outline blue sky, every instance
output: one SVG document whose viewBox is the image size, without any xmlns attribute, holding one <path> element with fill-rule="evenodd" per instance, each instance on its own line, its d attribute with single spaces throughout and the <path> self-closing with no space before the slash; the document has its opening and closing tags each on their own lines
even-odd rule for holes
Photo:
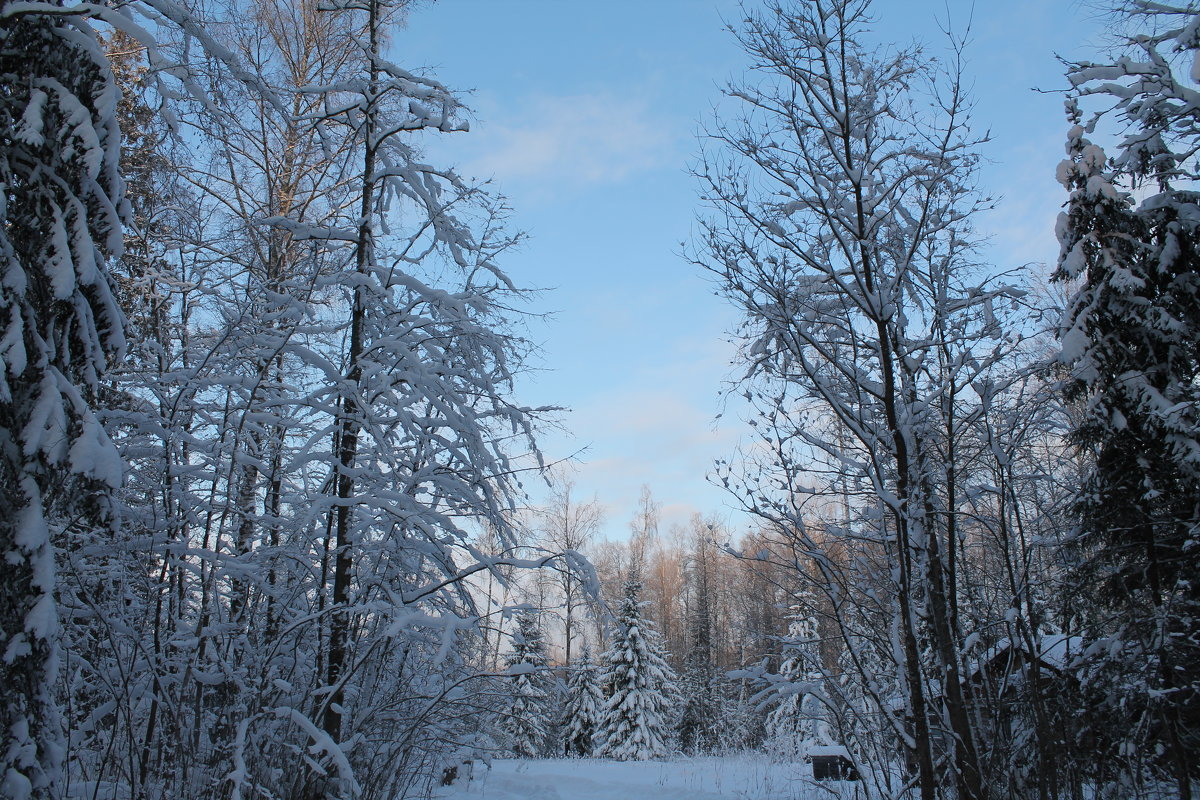
<svg viewBox="0 0 1200 800">
<path fill-rule="evenodd" d="M 466 96 L 475 114 L 471 132 L 429 143 L 430 159 L 456 165 L 463 174 L 492 178 L 514 207 L 514 226 L 530 233 L 530 240 L 504 264 L 518 285 L 546 288 L 529 310 L 554 315 L 530 327 L 543 352 L 519 388 L 522 402 L 568 406 L 563 432 L 546 431 L 542 446 L 553 461 L 585 448 L 574 468 L 577 491 L 605 505 L 609 537 L 624 536 L 644 483 L 663 505 L 663 523 L 684 522 L 693 511 L 726 515 L 736 529 L 749 523 L 732 512 L 730 498 L 705 480 L 714 459 L 730 454 L 745 431 L 734 408 L 717 422 L 722 386 L 737 374 L 725 336 L 737 318 L 679 252 L 692 233 L 697 187 L 686 168 L 698 150 L 697 131 L 720 98 L 720 85 L 743 74 L 746 59 L 723 26 L 741 19 L 739 4 L 728 0 L 442 0 L 417 6 L 395 41 L 398 63 L 425 69 Z M 1082 3 L 1059 0 L 989 2 L 880 0 L 874 5 L 879 40 L 903 43 L 921 39 L 933 56 L 943 49 L 937 23 L 949 17 L 956 28 L 973 19 L 966 74 L 976 100 L 977 125 L 992 132 L 980 181 L 1000 204 L 977 224 L 992 240 L 985 254 L 999 269 L 1054 260 L 1053 221 L 1064 195 L 1053 179 L 1065 136 L 1061 96 L 1031 90 L 1063 88 L 1062 70 L 1054 56 L 1087 57 L 1102 45 L 1100 23 Z M 529 482 L 535 502 L 545 494 L 535 479 Z"/>
</svg>

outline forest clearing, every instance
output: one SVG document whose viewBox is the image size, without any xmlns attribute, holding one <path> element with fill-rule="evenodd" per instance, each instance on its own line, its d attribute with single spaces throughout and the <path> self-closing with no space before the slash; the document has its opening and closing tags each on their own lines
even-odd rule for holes
<svg viewBox="0 0 1200 800">
<path fill-rule="evenodd" d="M 755 753 L 725 757 L 714 756 L 651 762 L 616 762 L 594 759 L 496 760 L 490 767 L 480 766 L 471 780 L 432 793 L 435 800 L 818 800 L 851 800 L 855 797 L 853 785 L 839 782 L 813 783 L 809 765 L 777 761 Z"/>
</svg>

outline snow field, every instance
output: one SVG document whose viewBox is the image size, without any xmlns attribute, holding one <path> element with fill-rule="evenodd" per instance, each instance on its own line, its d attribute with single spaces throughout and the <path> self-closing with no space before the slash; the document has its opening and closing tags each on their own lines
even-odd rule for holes
<svg viewBox="0 0 1200 800">
<path fill-rule="evenodd" d="M 438 800 L 816 800 L 852 799 L 858 784 L 846 782 L 813 782 L 809 764 L 776 761 L 762 755 L 745 754 L 736 756 L 691 758 L 666 761 L 614 761 L 602 759 L 510 759 L 494 761 L 490 769 L 478 765 L 472 780 L 439 789 L 432 796 Z"/>
</svg>

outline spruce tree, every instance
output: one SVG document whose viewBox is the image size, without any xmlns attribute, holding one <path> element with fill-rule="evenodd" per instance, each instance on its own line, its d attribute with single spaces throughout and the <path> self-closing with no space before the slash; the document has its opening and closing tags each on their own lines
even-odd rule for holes
<svg viewBox="0 0 1200 800">
<path fill-rule="evenodd" d="M 563 750 L 567 756 L 587 757 L 592 755 L 595 744 L 595 738 L 605 700 L 598 678 L 598 673 L 589 648 L 585 646 L 580 657 L 573 666 L 561 722 L 563 733 Z"/>
<path fill-rule="evenodd" d="M 52 522 L 71 520 L 73 529 L 109 528 L 111 491 L 122 482 L 122 464 L 92 410 L 108 361 L 124 348 L 124 318 L 116 304 L 105 264 L 121 250 L 123 183 L 117 172 L 121 138 L 115 116 L 117 92 L 90 22 L 49 5 L 0 2 L 0 255 L 0 653 L 0 797 L 17 798 L 58 796 L 65 749 L 52 689 L 57 676 L 59 627 Z"/>
<path fill-rule="evenodd" d="M 1089 668 L 1105 676 L 1108 687 L 1095 723 L 1122 753 L 1157 751 L 1174 774 L 1182 798 L 1190 797 L 1196 770 L 1193 755 L 1200 747 L 1200 464 L 1200 194 L 1196 189 L 1200 112 L 1191 100 L 1200 46 L 1200 15 L 1191 9 L 1137 3 L 1128 7 L 1127 21 L 1146 25 L 1128 40 L 1128 52 L 1111 64 L 1071 64 L 1068 75 L 1078 94 L 1069 103 L 1068 159 L 1059 166 L 1058 177 L 1071 195 L 1058 227 L 1061 252 L 1056 279 L 1080 284 L 1064 315 L 1059 361 L 1069 371 L 1064 390 L 1081 414 L 1072 436 L 1090 465 L 1076 504 L 1078 531 L 1073 541 L 1075 589 L 1100 611 L 1089 633 L 1111 639 Z M 1086 137 L 1105 113 L 1118 117 L 1126 130 L 1111 159 Z M 1097 99 L 1111 103 L 1085 122 L 1079 102 Z M 1114 730 L 1130 731 L 1134 739 L 1119 743 L 1109 735 Z"/>
<path fill-rule="evenodd" d="M 525 611 L 517 617 L 518 627 L 513 636 L 512 649 L 506 660 L 506 666 L 517 674 L 511 679 L 508 705 L 499 725 L 507 748 L 517 757 L 534 758 L 544 755 L 546 739 L 551 717 L 549 710 L 551 691 L 544 640 L 535 612 Z"/>
<path fill-rule="evenodd" d="M 821 670 L 817 622 L 816 617 L 801 605 L 792 616 L 783 649 L 784 658 L 778 674 L 786 680 L 782 698 L 766 716 L 766 732 L 771 748 L 782 755 L 803 756 L 811 745 L 831 744 L 823 719 L 823 711 L 816 693 L 823 678 Z"/>
<path fill-rule="evenodd" d="M 689 653 L 680 682 L 680 693 L 683 705 L 677 727 L 680 750 L 693 755 L 711 752 L 716 748 L 718 723 L 721 716 L 720 709 L 721 700 L 712 664 L 706 660 L 693 648 Z"/>
<path fill-rule="evenodd" d="M 684 752 L 692 754 L 710 752 L 715 748 L 717 739 L 717 725 L 720 713 L 712 643 L 712 619 L 710 605 L 710 587 L 708 577 L 709 558 L 708 542 L 699 541 L 693 558 L 694 596 L 693 608 L 689 616 L 689 649 L 681 682 L 681 690 L 683 706 L 678 725 L 679 746 Z"/>
<path fill-rule="evenodd" d="M 619 760 L 645 760 L 665 756 L 668 751 L 670 694 L 675 676 L 664 658 L 657 633 L 643 616 L 639 597 L 641 582 L 635 578 L 625 582 L 623 603 L 614 627 L 611 647 L 604 655 L 603 682 L 608 695 L 600 725 L 598 755 Z"/>
</svg>

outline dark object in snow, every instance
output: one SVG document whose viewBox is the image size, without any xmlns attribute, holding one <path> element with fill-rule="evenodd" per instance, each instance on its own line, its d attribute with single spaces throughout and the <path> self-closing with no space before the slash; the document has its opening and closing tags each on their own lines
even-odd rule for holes
<svg viewBox="0 0 1200 800">
<path fill-rule="evenodd" d="M 473 759 L 469 759 L 445 768 L 443 774 L 441 781 L 441 786 L 448 786 L 453 784 L 459 779 L 459 767 L 465 767 L 468 779 L 470 778 L 473 764 Z"/>
<path fill-rule="evenodd" d="M 1036 636 L 1033 650 L 1024 642 L 1015 643 L 1007 638 L 1002 639 L 994 646 L 984 651 L 976 663 L 967 667 L 967 679 L 974 683 L 994 686 L 1001 695 L 1009 695 L 1022 683 L 1036 677 L 1046 692 L 1055 680 L 1074 680 L 1071 670 L 1073 661 L 1084 651 L 1083 638 L 1076 636 L 1067 636 L 1059 634 L 1045 634 Z"/>
<path fill-rule="evenodd" d="M 810 747 L 809 756 L 812 763 L 813 779 L 822 781 L 833 780 L 858 780 L 857 772 L 847 750 L 840 746 Z"/>
</svg>

